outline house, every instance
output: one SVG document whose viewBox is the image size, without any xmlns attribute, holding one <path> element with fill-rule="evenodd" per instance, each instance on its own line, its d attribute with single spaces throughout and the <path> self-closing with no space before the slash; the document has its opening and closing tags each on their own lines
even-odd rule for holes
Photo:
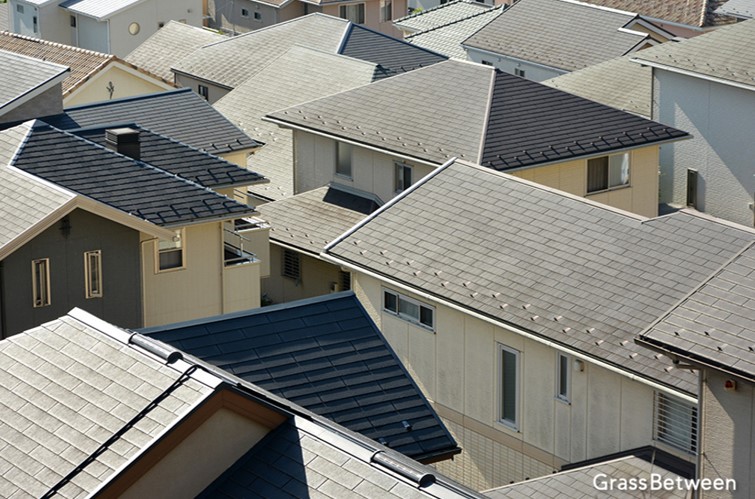
<svg viewBox="0 0 755 499">
<path fill-rule="evenodd" d="M 64 316 L 0 342 L 0 370 L 5 381 L 0 388 L 5 406 L 0 435 L 5 444 L 0 452 L 6 467 L 0 482 L 4 495 L 41 497 L 45 496 L 160 497 L 306 497 L 318 494 L 341 497 L 351 493 L 367 498 L 482 498 L 429 468 L 256 386 L 133 331 L 121 329 L 76 308 Z"/>
<path fill-rule="evenodd" d="M 438 469 L 474 489 L 483 490 L 550 473 L 572 463 L 650 445 L 694 463 L 695 444 L 689 419 L 666 417 L 669 406 L 690 413 L 697 404 L 698 386 L 695 373 L 633 343 L 634 338 L 755 240 L 755 231 L 688 210 L 657 218 L 645 218 L 467 162 L 456 161 L 438 169 L 327 246 L 321 257 L 352 272 L 352 288 L 421 387 L 464 451 L 454 462 L 438 463 Z"/>
<path fill-rule="evenodd" d="M 545 85 L 609 106 L 647 118 L 652 118 L 652 70 L 648 67 L 639 65 L 631 61 L 633 54 L 622 56 L 553 78 L 541 82 Z"/>
<path fill-rule="evenodd" d="M 686 143 L 665 147 L 660 156 L 661 171 L 660 188 L 661 200 L 671 205 L 692 207 L 718 217 L 753 227 L 753 198 L 755 183 L 751 159 L 755 154 L 755 147 L 749 132 L 755 125 L 755 55 L 748 48 L 755 37 L 755 21 L 744 21 L 683 42 L 658 47 L 647 55 L 635 54 L 633 60 L 653 69 L 653 119 L 672 126 L 678 126 L 690 132 L 694 138 Z"/>
<path fill-rule="evenodd" d="M 159 30 L 143 42 L 124 58 L 128 62 L 146 70 L 170 82 L 174 82 L 174 75 L 170 68 L 176 62 L 187 56 L 204 45 L 224 40 L 225 36 L 211 30 L 197 27 L 176 21 L 169 21 Z"/>
<path fill-rule="evenodd" d="M 729 497 L 751 497 L 755 491 L 755 460 L 752 453 L 755 422 L 755 319 L 753 297 L 755 293 L 755 249 L 751 243 L 726 263 L 638 337 L 638 344 L 660 352 L 676 366 L 686 365 L 699 371 L 700 393 L 699 405 L 690 413 L 676 409 L 669 413 L 669 418 L 699 420 L 699 432 L 692 436 L 697 440 L 699 457 L 697 478 L 722 484 Z M 729 484 L 732 479 L 735 483 L 735 489 Z M 683 433 L 673 438 L 684 438 Z M 720 494 L 710 493 L 714 498 Z"/>
<path fill-rule="evenodd" d="M 63 108 L 62 99 L 62 84 L 70 71 L 68 67 L 1 50 L 0 51 L 0 67 L 8 77 L 4 79 L 4 83 L 0 89 L 0 124 L 27 120 L 35 117 L 61 113 Z"/>
<path fill-rule="evenodd" d="M 658 145 L 688 136 L 684 132 L 481 65 L 467 62 L 448 61 L 269 114 L 266 119 L 294 130 L 294 192 L 303 192 L 332 183 L 372 194 L 386 202 L 453 157 L 470 161 L 645 216 L 657 216 Z M 424 99 L 409 97 L 422 94 Z"/>
<path fill-rule="evenodd" d="M 401 31 L 404 38 L 409 35 L 419 32 L 438 28 L 465 19 L 469 18 L 490 10 L 490 6 L 483 3 L 472 0 L 454 0 L 428 9 L 421 9 L 406 16 L 400 18 L 393 21 L 394 26 Z"/>
<path fill-rule="evenodd" d="M 427 464 L 450 458 L 461 451 L 413 380 L 352 292 L 343 292 L 310 299 L 187 322 L 143 329 L 141 333 L 170 345 L 286 399 L 420 462 Z"/>
<path fill-rule="evenodd" d="M 170 20 L 177 20 L 196 26 L 202 26 L 202 4 L 200 0 L 185 0 L 166 2 L 155 0 L 123 0 L 108 2 L 96 0 L 10 0 L 11 30 L 15 33 L 123 57 L 134 49 Z"/>
<path fill-rule="evenodd" d="M 115 56 L 78 48 L 71 46 L 3 31 L 0 35 L 0 49 L 15 53 L 70 67 L 69 75 L 63 82 L 63 105 L 70 106 L 85 103 L 158 92 L 176 88 L 171 83 L 156 76 Z"/>
<path fill-rule="evenodd" d="M 728 0 L 715 10 L 715 14 L 716 14 L 734 17 L 738 22 L 744 20 L 755 18 L 755 3 L 751 0 Z"/>
<path fill-rule="evenodd" d="M 462 43 L 469 59 L 476 62 L 492 65 L 501 70 L 536 81 L 541 81 L 583 68 L 667 41 L 674 36 L 634 13 L 600 7 L 572 0 L 520 0 Z"/>
<path fill-rule="evenodd" d="M 0 5 L 0 31 L 9 31 L 9 6 L 6 2 Z"/>
<path fill-rule="evenodd" d="M 36 120 L 3 131 L 3 169 L 9 180 L 2 208 L 8 229 L 0 249 L 1 278 L 0 313 L 3 338 L 55 318 L 74 305 L 135 328 L 244 309 L 259 305 L 260 260 L 236 243 L 237 235 L 227 223 L 255 214 L 253 208 L 216 193 L 198 182 L 227 190 L 259 180 L 258 176 L 236 166 L 138 128 L 121 126 L 82 132 L 80 137 Z M 33 206 L 42 198 L 43 202 L 26 214 L 27 207 Z"/>
<path fill-rule="evenodd" d="M 234 35 L 264 28 L 315 13 L 319 13 L 343 19 L 390 36 L 401 37 L 401 32 L 393 26 L 392 21 L 407 14 L 407 0 L 363 0 L 359 2 L 348 1 L 304 0 L 237 0 L 233 2 L 225 2 L 221 0 L 208 0 L 208 8 L 209 26 Z"/>
<path fill-rule="evenodd" d="M 402 27 L 407 26 L 416 27 L 421 29 L 405 36 L 405 40 L 411 43 L 443 54 L 453 59 L 468 60 L 467 53 L 462 46 L 462 42 L 478 31 L 503 12 L 504 5 L 478 10 L 470 15 L 452 20 L 440 25 L 444 17 L 432 15 L 440 12 L 446 8 L 451 9 L 457 3 L 447 3 L 435 9 L 411 16 L 401 23 Z M 436 26 L 431 26 L 435 23 L 427 23 L 422 20 L 423 15 L 432 16 L 440 23 Z M 467 4 L 478 6 L 475 2 Z M 466 3 L 461 0 L 458 5 Z"/>
<path fill-rule="evenodd" d="M 297 45 L 311 49 L 349 57 L 378 65 L 374 79 L 384 78 L 434 64 L 443 61 L 446 57 L 399 40 L 347 20 L 316 13 L 201 47 L 172 66 L 177 84 L 194 89 L 212 104 L 259 72 L 270 63 Z"/>
</svg>

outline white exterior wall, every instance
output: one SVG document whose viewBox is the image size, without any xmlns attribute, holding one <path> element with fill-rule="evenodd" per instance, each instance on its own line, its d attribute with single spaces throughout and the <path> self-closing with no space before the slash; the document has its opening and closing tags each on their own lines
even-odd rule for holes
<svg viewBox="0 0 755 499">
<path fill-rule="evenodd" d="M 467 54 L 467 58 L 472 61 L 480 63 L 489 63 L 498 69 L 511 74 L 515 74 L 515 69 L 520 69 L 525 71 L 524 77 L 529 80 L 539 82 L 568 73 L 568 71 L 555 69 L 521 60 L 507 57 L 503 55 L 495 54 L 470 47 L 465 47 Z"/>
<path fill-rule="evenodd" d="M 437 303 L 419 300 L 435 307 L 435 333 L 382 310 L 382 283 L 376 279 L 355 271 L 352 275 L 352 285 L 359 298 L 440 415 L 448 424 L 463 450 L 460 457 L 436 465 L 442 472 L 476 490 L 482 490 L 546 474 L 559 469 L 562 464 L 584 460 L 653 443 L 653 388 L 597 365 L 585 363 L 583 372 L 571 371 L 571 393 L 570 404 L 556 398 L 558 350 Z M 514 430 L 498 421 L 500 399 L 499 344 L 519 351 L 519 383 L 518 429 Z M 384 286 L 416 299 L 411 293 Z"/>
<path fill-rule="evenodd" d="M 698 173 L 698 209 L 714 216 L 753 227 L 753 212 L 749 206 L 755 193 L 755 141 L 752 134 L 755 129 L 755 90 L 747 90 L 654 68 L 654 88 L 653 119 L 691 133 L 693 139 L 661 146 L 661 201 L 682 206 L 686 205 L 687 169 L 696 169 Z"/>
<path fill-rule="evenodd" d="M 100 22 L 92 18 L 82 16 L 78 16 L 77 29 L 77 42 L 79 47 L 104 53 L 109 53 L 110 49 L 108 38 L 108 25 L 106 21 Z"/>
<path fill-rule="evenodd" d="M 352 177 L 348 178 L 335 173 L 336 163 L 336 140 L 297 130 L 294 130 L 295 164 L 294 187 L 296 193 L 305 192 L 334 182 L 377 195 L 382 201 L 386 202 L 395 196 L 395 162 L 401 162 L 412 166 L 412 182 L 415 183 L 435 169 L 435 167 L 410 161 L 362 147 L 354 146 L 352 158 Z"/>
</svg>

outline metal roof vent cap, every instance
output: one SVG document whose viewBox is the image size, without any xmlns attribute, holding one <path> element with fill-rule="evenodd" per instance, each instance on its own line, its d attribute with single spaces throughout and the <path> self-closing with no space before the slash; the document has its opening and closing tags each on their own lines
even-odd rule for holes
<svg viewBox="0 0 755 499">
<path fill-rule="evenodd" d="M 121 154 L 137 160 L 140 160 L 140 131 L 136 129 L 128 127 L 108 129 L 105 132 L 106 146 L 110 149 Z"/>
</svg>

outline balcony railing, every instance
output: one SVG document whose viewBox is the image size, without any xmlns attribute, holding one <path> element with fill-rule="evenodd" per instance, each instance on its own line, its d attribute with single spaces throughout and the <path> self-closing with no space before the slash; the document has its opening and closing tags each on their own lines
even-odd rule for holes
<svg viewBox="0 0 755 499">
<path fill-rule="evenodd" d="M 244 249 L 244 245 L 250 241 L 250 239 L 240 234 L 235 225 L 227 224 L 224 228 L 224 264 L 226 267 L 256 262 L 260 261 L 255 254 Z"/>
</svg>

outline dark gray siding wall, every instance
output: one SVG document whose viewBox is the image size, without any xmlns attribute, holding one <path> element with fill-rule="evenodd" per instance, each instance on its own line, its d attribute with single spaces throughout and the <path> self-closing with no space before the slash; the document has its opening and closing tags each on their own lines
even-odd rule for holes
<svg viewBox="0 0 755 499">
<path fill-rule="evenodd" d="M 64 315 L 74 307 L 78 307 L 120 327 L 142 327 L 141 300 L 140 244 L 138 232 L 83 210 L 76 210 L 2 261 L 2 289 L 0 313 L 5 314 L 0 323 L 3 337 L 20 332 Z M 50 258 L 50 287 L 51 305 L 43 307 L 33 308 L 32 273 L 32 260 Z M 103 297 L 86 299 L 85 293 L 84 252 L 102 250 L 102 279 Z"/>
<path fill-rule="evenodd" d="M 62 84 L 58 84 L 0 117 L 0 123 L 8 123 L 24 121 L 31 119 L 44 117 L 62 113 L 63 109 Z"/>
</svg>

